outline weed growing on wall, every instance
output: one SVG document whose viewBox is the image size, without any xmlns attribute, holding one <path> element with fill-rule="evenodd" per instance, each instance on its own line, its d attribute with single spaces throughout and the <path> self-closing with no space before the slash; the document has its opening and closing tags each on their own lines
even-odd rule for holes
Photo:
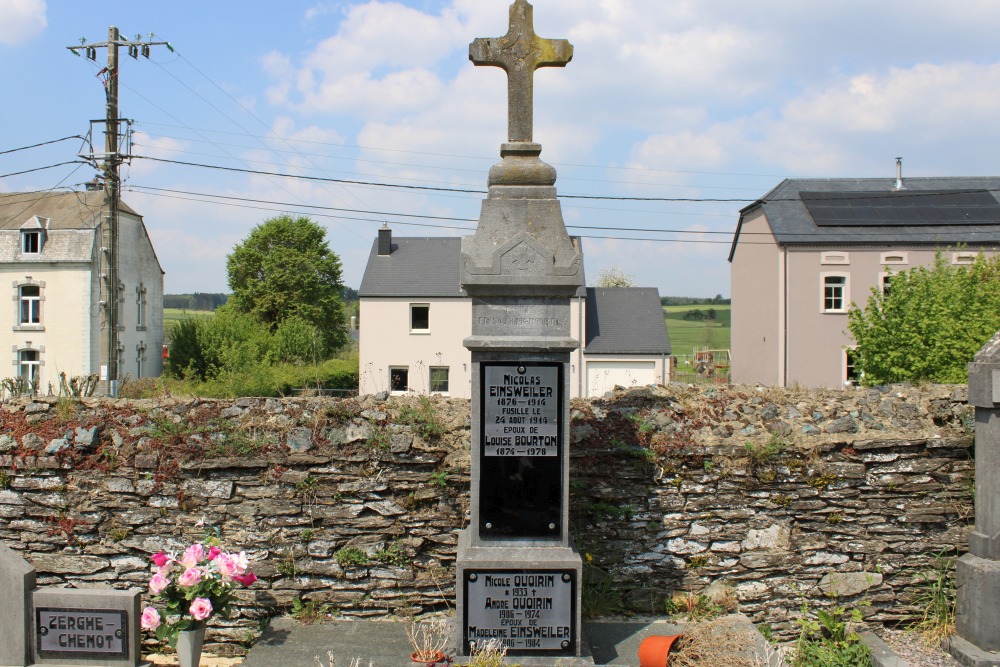
<svg viewBox="0 0 1000 667">
<path fill-rule="evenodd" d="M 857 623 L 861 621 L 861 612 L 856 608 L 849 612 L 843 607 L 835 607 L 829 610 L 817 610 L 815 620 L 809 617 L 808 605 L 804 604 L 801 610 L 802 615 L 796 622 L 800 629 L 800 635 L 796 644 L 795 655 L 792 661 L 792 667 L 873 667 L 870 650 L 860 639 L 856 632 L 849 629 L 849 623 Z"/>
<path fill-rule="evenodd" d="M 930 566 L 920 573 L 913 601 L 920 611 L 919 617 L 912 623 L 911 628 L 918 633 L 925 644 L 930 647 L 940 646 L 943 640 L 955 632 L 955 607 L 956 601 L 955 558 L 947 556 L 945 550 L 931 558 Z"/>
</svg>

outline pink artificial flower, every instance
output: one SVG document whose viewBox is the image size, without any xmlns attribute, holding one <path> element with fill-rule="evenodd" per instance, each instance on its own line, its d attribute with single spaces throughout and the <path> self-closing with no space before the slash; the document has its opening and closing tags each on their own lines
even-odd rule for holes
<svg viewBox="0 0 1000 667">
<path fill-rule="evenodd" d="M 149 588 L 152 594 L 157 595 L 170 584 L 170 580 L 168 579 L 162 574 L 158 572 L 159 573 L 154 574 L 149 583 Z"/>
<path fill-rule="evenodd" d="M 252 585 L 257 579 L 256 575 L 252 571 L 245 574 L 233 578 L 244 586 L 248 587 Z"/>
<path fill-rule="evenodd" d="M 221 549 L 217 546 L 212 546 L 209 550 L 206 557 L 209 560 L 213 560 L 221 553 L 222 553 Z"/>
<path fill-rule="evenodd" d="M 248 570 L 249 564 L 247 556 L 245 551 L 241 551 L 239 554 L 231 557 L 235 564 L 238 570 L 239 574 L 243 574 Z"/>
<path fill-rule="evenodd" d="M 206 555 L 203 546 L 200 544 L 193 544 L 186 549 L 179 562 L 186 568 L 190 568 L 193 567 L 204 560 Z"/>
<path fill-rule="evenodd" d="M 236 559 L 224 553 L 220 553 L 214 560 L 221 577 L 226 580 L 232 580 L 241 573 Z"/>
<path fill-rule="evenodd" d="M 167 563 L 169 559 L 167 555 L 161 550 L 151 556 L 151 560 L 156 566 L 160 568 L 164 567 Z"/>
<path fill-rule="evenodd" d="M 189 610 L 193 618 L 200 621 L 208 618 L 211 614 L 213 610 L 211 602 L 209 599 L 201 597 L 196 597 L 192 602 L 189 608 Z"/>
<path fill-rule="evenodd" d="M 161 625 L 161 618 L 157 610 L 152 607 L 146 607 L 143 611 L 141 617 L 141 627 L 147 630 L 154 631 Z"/>
<path fill-rule="evenodd" d="M 189 587 L 197 585 L 202 579 L 201 571 L 195 567 L 190 567 L 184 571 L 184 572 L 178 579 L 178 583 L 180 586 Z"/>
</svg>

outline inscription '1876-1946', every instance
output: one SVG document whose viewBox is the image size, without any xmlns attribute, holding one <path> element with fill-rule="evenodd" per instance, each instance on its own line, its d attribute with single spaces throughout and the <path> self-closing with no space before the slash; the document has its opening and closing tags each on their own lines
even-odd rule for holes
<svg viewBox="0 0 1000 667">
<path fill-rule="evenodd" d="M 485 456 L 501 457 L 516 456 L 536 456 L 553 457 L 558 455 L 560 400 L 559 374 L 557 366 L 527 365 L 490 365 L 485 367 L 483 393 L 483 442 Z"/>
</svg>

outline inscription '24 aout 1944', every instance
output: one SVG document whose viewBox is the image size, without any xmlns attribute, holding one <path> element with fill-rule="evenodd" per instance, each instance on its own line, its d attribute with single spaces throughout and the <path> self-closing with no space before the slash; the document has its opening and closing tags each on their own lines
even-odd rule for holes
<svg viewBox="0 0 1000 667">
<path fill-rule="evenodd" d="M 483 443 L 486 456 L 557 456 L 559 448 L 559 374 L 556 366 L 490 365 L 485 368 L 483 395 Z"/>
</svg>

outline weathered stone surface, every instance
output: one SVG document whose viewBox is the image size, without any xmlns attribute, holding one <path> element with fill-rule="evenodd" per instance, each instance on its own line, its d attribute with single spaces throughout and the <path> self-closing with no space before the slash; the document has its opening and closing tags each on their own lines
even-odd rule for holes
<svg viewBox="0 0 1000 667">
<path fill-rule="evenodd" d="M 286 445 L 291 452 L 299 453 L 308 451 L 313 448 L 312 435 L 312 429 L 303 427 L 290 429 L 287 435 Z"/>
<path fill-rule="evenodd" d="M 791 533 L 790 526 L 786 523 L 778 523 L 761 530 L 750 530 L 741 545 L 743 549 L 748 551 L 757 550 L 787 550 L 790 546 L 790 537 Z"/>
<path fill-rule="evenodd" d="M 44 573 L 78 575 L 87 575 L 96 573 L 109 567 L 111 562 L 107 559 L 90 556 L 55 554 L 25 554 L 39 573 Z"/>
<path fill-rule="evenodd" d="M 838 572 L 825 574 L 817 586 L 822 593 L 843 598 L 859 594 L 872 588 L 876 588 L 883 583 L 883 574 L 875 572 Z"/>
</svg>

